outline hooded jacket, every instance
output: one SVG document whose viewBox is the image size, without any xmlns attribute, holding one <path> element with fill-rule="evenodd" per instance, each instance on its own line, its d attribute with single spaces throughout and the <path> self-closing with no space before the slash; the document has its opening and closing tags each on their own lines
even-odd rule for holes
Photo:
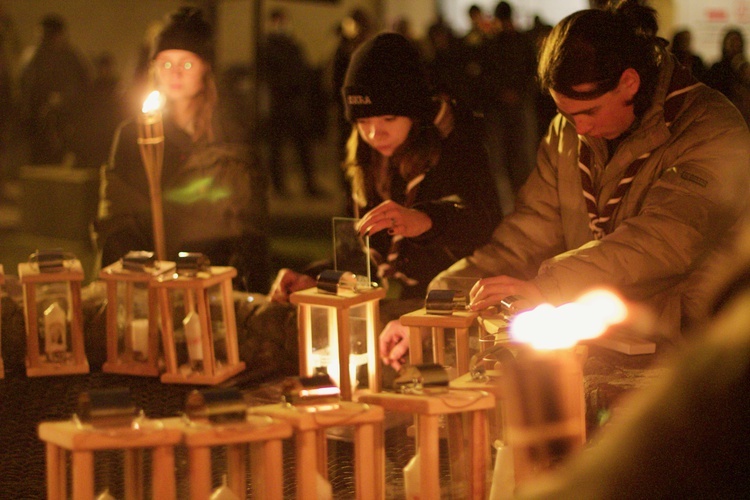
<svg viewBox="0 0 750 500">
<path fill-rule="evenodd" d="M 495 230 L 491 242 L 447 270 L 443 276 L 471 276 L 482 277 L 506 275 L 534 282 L 549 303 L 558 304 L 574 300 L 591 287 L 606 286 L 619 290 L 627 299 L 647 303 L 661 319 L 661 333 L 676 340 L 682 327 L 705 316 L 712 277 L 730 255 L 727 246 L 746 207 L 750 183 L 750 134 L 739 112 L 723 95 L 701 84 L 689 90 L 673 122 L 668 126 L 663 115 L 666 93 L 676 62 L 663 52 L 654 99 L 633 132 L 623 140 L 610 158 L 605 139 L 585 138 L 593 153 L 592 167 L 599 179 L 598 207 L 601 211 L 628 166 L 647 151 L 651 153 L 635 176 L 632 184 L 613 215 L 610 233 L 596 241 L 591 231 L 578 165 L 579 138 L 574 125 L 558 113 L 538 149 L 537 166 L 518 196 L 515 212 L 504 219 Z"/>
</svg>

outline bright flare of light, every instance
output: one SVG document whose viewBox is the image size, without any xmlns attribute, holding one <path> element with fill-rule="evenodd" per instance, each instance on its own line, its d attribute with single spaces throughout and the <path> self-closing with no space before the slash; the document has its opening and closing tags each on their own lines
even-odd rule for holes
<svg viewBox="0 0 750 500">
<path fill-rule="evenodd" d="M 145 114 L 154 112 L 160 109 L 161 105 L 161 96 L 159 92 L 155 90 L 150 93 L 144 102 L 142 108 L 142 112 Z"/>
<path fill-rule="evenodd" d="M 580 297 L 577 301 L 556 307 L 549 304 L 543 304 L 532 310 L 524 312 L 516 316 L 510 325 L 510 336 L 515 341 L 528 344 L 539 350 L 571 349 L 578 341 L 598 337 L 609 327 L 623 321 L 627 314 L 627 308 L 620 298 L 613 293 L 602 290 L 595 290 Z"/>
</svg>

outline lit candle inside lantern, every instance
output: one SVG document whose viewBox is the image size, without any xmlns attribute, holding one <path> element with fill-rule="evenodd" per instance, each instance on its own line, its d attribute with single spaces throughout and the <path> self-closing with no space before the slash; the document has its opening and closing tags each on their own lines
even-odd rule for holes
<svg viewBox="0 0 750 500">
<path fill-rule="evenodd" d="M 195 311 L 190 311 L 187 316 L 183 319 L 184 332 L 188 350 L 188 354 L 193 369 L 201 369 L 203 360 L 203 350 L 201 330 L 200 317 Z"/>
<path fill-rule="evenodd" d="M 132 350 L 137 353 L 146 354 L 148 353 L 149 327 L 149 320 L 145 318 L 131 320 L 131 332 Z"/>
<path fill-rule="evenodd" d="M 521 482 L 553 466 L 585 442 L 585 407 L 581 361 L 573 350 L 577 342 L 598 337 L 611 326 L 625 320 L 627 313 L 626 305 L 614 293 L 598 290 L 584 295 L 575 302 L 556 307 L 546 304 L 516 316 L 510 324 L 510 336 L 515 342 L 528 345 L 529 349 L 522 349 L 514 361 L 503 365 L 503 382 L 507 397 L 507 434 L 509 443 L 517 457 L 517 482 Z"/>
<path fill-rule="evenodd" d="M 66 329 L 66 314 L 63 308 L 57 302 L 53 302 L 44 312 L 45 352 L 50 359 L 58 357 L 67 350 Z"/>
<path fill-rule="evenodd" d="M 164 133 L 161 109 L 161 97 L 159 91 L 152 91 L 144 102 L 141 115 L 138 121 L 138 142 L 141 156 L 147 176 L 149 186 L 155 249 L 158 260 L 166 260 L 166 247 L 165 243 L 161 186 L 164 146 Z"/>
</svg>

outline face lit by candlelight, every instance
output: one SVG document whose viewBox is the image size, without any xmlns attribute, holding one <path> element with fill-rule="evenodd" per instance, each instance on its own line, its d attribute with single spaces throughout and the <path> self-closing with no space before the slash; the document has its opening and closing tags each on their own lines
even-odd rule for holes
<svg viewBox="0 0 750 500">
<path fill-rule="evenodd" d="M 375 149 L 384 156 L 388 157 L 392 156 L 396 149 L 404 143 L 411 129 L 413 122 L 410 118 L 404 116 L 388 115 L 384 115 L 357 119 L 356 124 L 360 137 L 369 145 Z"/>
<path fill-rule="evenodd" d="M 200 93 L 204 87 L 204 76 L 209 66 L 198 56 L 193 52 L 175 49 L 160 51 L 154 61 L 160 89 L 170 101 L 191 99 Z"/>
</svg>

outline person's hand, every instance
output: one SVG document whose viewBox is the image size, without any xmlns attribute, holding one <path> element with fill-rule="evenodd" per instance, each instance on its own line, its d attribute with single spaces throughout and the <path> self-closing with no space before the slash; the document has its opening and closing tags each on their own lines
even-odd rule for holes
<svg viewBox="0 0 750 500">
<path fill-rule="evenodd" d="M 284 303 L 289 302 L 289 295 L 294 292 L 316 286 L 316 280 L 310 276 L 296 272 L 290 269 L 284 269 L 280 270 L 269 292 L 268 297 L 270 301 Z"/>
<path fill-rule="evenodd" d="M 513 304 L 515 312 L 532 308 L 544 302 L 544 297 L 536 285 L 529 281 L 525 281 L 507 276 L 496 276 L 498 277 L 485 278 L 480 280 L 472 287 L 469 297 L 470 298 L 469 307 L 472 311 L 479 311 L 487 309 L 491 307 L 499 306 L 502 300 L 510 296 L 517 296 L 518 298 Z"/>
<path fill-rule="evenodd" d="M 401 324 L 399 320 L 391 320 L 384 328 L 379 337 L 379 350 L 381 358 L 384 364 L 389 365 L 397 371 L 406 363 L 406 355 L 409 349 L 409 329 Z"/>
<path fill-rule="evenodd" d="M 383 230 L 387 230 L 390 235 L 400 235 L 406 237 L 416 237 L 426 232 L 432 228 L 432 221 L 426 213 L 418 210 L 406 208 L 390 200 L 383 202 L 365 214 L 358 223 L 356 228 L 360 236 L 371 235 Z"/>
</svg>

